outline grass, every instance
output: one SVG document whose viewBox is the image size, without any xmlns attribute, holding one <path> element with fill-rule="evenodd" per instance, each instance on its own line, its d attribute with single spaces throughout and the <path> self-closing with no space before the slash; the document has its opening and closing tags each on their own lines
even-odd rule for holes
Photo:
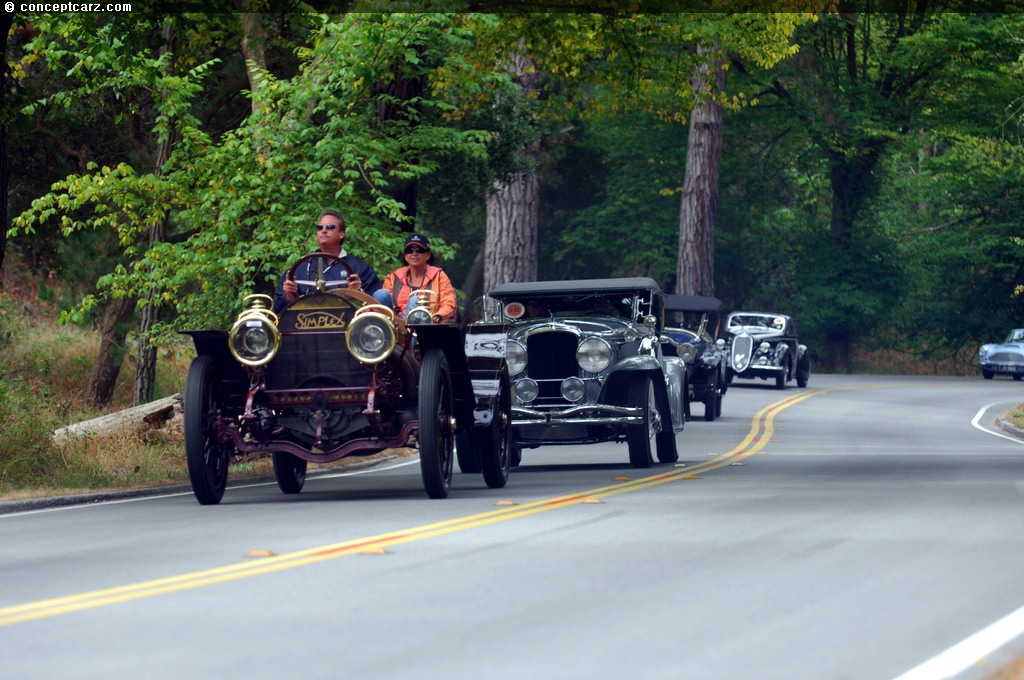
<svg viewBox="0 0 1024 680">
<path fill-rule="evenodd" d="M 80 437 L 57 444 L 52 436 L 57 429 L 132 406 L 135 366 L 131 346 L 125 347 L 126 358 L 119 375 L 111 405 L 99 410 L 85 402 L 86 387 L 99 347 L 99 334 L 90 329 L 58 325 L 56 310 L 44 302 L 15 295 L 0 289 L 0 420 L 3 424 L 3 435 L 0 439 L 0 501 L 115 490 L 157 487 L 189 483 L 184 448 L 183 418 L 180 412 L 158 428 Z M 179 345 L 161 350 L 158 357 L 154 399 L 183 393 L 188 368 L 194 355 L 191 341 L 183 337 Z M 239 457 L 231 463 L 230 478 L 273 476 L 272 461 L 270 455 Z M 310 469 L 342 467 L 365 458 L 346 458 Z M 389 450 L 374 457 L 411 455 L 408 449 Z"/>
<path fill-rule="evenodd" d="M 1023 404 L 1016 407 L 1005 414 L 1005 417 L 1011 424 L 1019 429 L 1024 430 L 1024 404 Z"/>
<path fill-rule="evenodd" d="M 92 330 L 56 324 L 56 310 L 43 303 L 0 292 L 0 419 L 4 424 L 4 436 L 0 441 L 0 498 L 30 496 L 156 484 L 182 483 L 187 477 L 183 462 L 180 432 L 168 431 L 158 436 L 118 434 L 107 437 L 81 438 L 66 445 L 56 445 L 51 439 L 53 430 L 129 406 L 133 389 L 134 363 L 128 359 L 122 368 L 111 405 L 102 411 L 89 405 L 84 397 L 92 365 L 99 348 L 99 336 Z M 185 346 L 162 351 L 157 364 L 156 397 L 168 396 L 182 390 L 189 360 Z"/>
</svg>

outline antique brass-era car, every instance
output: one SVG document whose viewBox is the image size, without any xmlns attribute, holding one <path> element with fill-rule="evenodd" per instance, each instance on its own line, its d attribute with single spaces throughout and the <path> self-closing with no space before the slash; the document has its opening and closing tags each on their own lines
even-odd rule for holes
<svg viewBox="0 0 1024 680">
<path fill-rule="evenodd" d="M 774 380 L 777 389 L 785 389 L 788 382 L 795 379 L 799 387 L 807 387 L 810 373 L 810 356 L 806 346 L 799 343 L 795 321 L 787 315 L 761 312 L 733 311 L 726 318 L 726 330 L 731 336 L 729 352 L 728 377 L 730 383 L 733 378 L 759 378 L 763 380 Z"/>
<path fill-rule="evenodd" d="M 728 382 L 726 372 L 727 361 L 726 342 L 718 334 L 721 317 L 721 302 L 718 298 L 706 296 L 665 295 L 666 322 L 664 331 L 663 350 L 666 355 L 682 357 L 687 365 L 687 388 L 685 392 L 685 410 L 687 417 L 691 417 L 691 404 L 698 401 L 704 405 L 704 421 L 712 421 L 721 416 L 723 395 L 727 392 Z"/>
<path fill-rule="evenodd" d="M 533 448 L 543 445 L 626 441 L 632 467 L 651 467 L 654 441 L 659 462 L 677 461 L 676 434 L 684 428 L 683 404 L 686 368 L 681 358 L 662 356 L 663 295 L 657 283 L 648 277 L 502 284 L 489 293 L 499 304 L 498 319 L 509 324 L 506 354 L 513 395 L 512 418 L 513 461 L 517 463 L 523 447 Z"/>
<path fill-rule="evenodd" d="M 464 431 L 477 450 L 481 470 L 488 487 L 503 487 L 508 479 L 511 389 L 503 351 L 505 328 L 500 324 L 433 323 L 431 303 L 410 313 L 408 323 L 364 293 L 348 289 L 344 281 L 324 281 L 321 274 L 316 281 L 298 281 L 314 291 L 285 305 L 278 314 L 272 310 L 269 295 L 251 295 L 230 331 L 190 330 L 197 353 L 188 373 L 185 394 L 185 447 L 192 488 L 200 504 L 218 504 L 224 494 L 232 456 L 271 453 L 278 487 L 286 494 L 298 493 L 304 485 L 308 462 L 327 463 L 351 455 L 366 455 L 418 441 L 422 478 L 428 497 L 447 497 L 452 479 L 455 437 Z M 330 255 L 318 253 L 300 257 L 286 274 L 293 279 L 297 266 L 315 257 L 344 263 Z"/>
<path fill-rule="evenodd" d="M 983 344 L 979 349 L 979 366 L 985 379 L 991 379 L 996 375 L 1002 374 L 1010 376 L 1015 380 L 1021 380 L 1024 376 L 1024 329 L 1012 329 L 1002 343 L 995 343 Z"/>
</svg>

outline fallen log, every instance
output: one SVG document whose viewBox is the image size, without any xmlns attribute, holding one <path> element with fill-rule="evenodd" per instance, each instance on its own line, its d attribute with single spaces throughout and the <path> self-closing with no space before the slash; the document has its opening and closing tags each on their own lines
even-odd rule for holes
<svg viewBox="0 0 1024 680">
<path fill-rule="evenodd" d="M 102 437 L 123 434 L 140 434 L 149 430 L 158 429 L 182 412 L 183 400 L 181 392 L 165 398 L 64 427 L 55 431 L 51 437 L 55 444 L 65 443 L 77 437 Z"/>
</svg>

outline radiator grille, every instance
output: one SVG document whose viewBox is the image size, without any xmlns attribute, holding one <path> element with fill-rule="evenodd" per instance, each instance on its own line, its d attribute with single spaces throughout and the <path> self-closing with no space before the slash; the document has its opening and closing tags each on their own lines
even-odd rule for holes
<svg viewBox="0 0 1024 680">
<path fill-rule="evenodd" d="M 1006 364 L 1015 364 L 1024 363 L 1020 354 L 1013 352 L 997 352 L 988 356 L 988 360 L 995 363 Z"/>
<path fill-rule="evenodd" d="M 528 365 L 527 374 L 538 383 L 539 393 L 536 402 L 540 403 L 552 399 L 565 402 L 560 393 L 560 382 L 568 377 L 578 375 L 578 365 L 576 359 L 578 340 L 574 334 L 556 331 L 536 333 L 527 339 Z"/>
<path fill-rule="evenodd" d="M 372 374 L 351 356 L 346 345 L 345 329 L 351 321 L 355 306 L 348 300 L 331 294 L 303 296 L 280 314 L 281 348 L 268 369 L 267 388 L 273 390 L 350 387 L 368 386 L 372 381 Z"/>
</svg>

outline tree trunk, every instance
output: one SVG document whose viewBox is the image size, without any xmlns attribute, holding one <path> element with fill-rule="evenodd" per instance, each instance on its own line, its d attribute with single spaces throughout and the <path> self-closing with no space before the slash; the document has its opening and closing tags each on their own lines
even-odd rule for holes
<svg viewBox="0 0 1024 680">
<path fill-rule="evenodd" d="M 137 343 L 137 363 L 134 390 L 133 405 L 138 406 L 153 400 L 156 366 L 156 348 L 149 335 L 158 318 L 159 309 L 153 293 L 149 293 L 142 302 Z M 162 175 L 163 168 L 169 159 L 175 136 L 175 125 L 172 119 L 169 124 L 166 137 L 159 142 L 155 161 L 154 175 L 158 178 Z M 166 218 L 149 226 L 147 234 L 147 249 L 165 239 L 168 224 Z M 175 32 L 172 19 L 167 19 L 164 24 L 162 52 L 174 51 Z"/>
<path fill-rule="evenodd" d="M 460 288 L 470 300 L 482 294 L 480 289 L 482 280 L 484 261 L 484 248 L 482 245 L 478 250 L 464 279 Z"/>
<path fill-rule="evenodd" d="M 724 71 L 717 47 L 709 49 L 698 47 L 698 52 L 710 58 L 708 64 L 699 68 L 693 79 L 693 92 L 707 95 L 691 112 L 685 176 L 681 200 L 677 268 L 676 292 L 685 295 L 714 295 L 714 257 L 715 227 L 723 132 L 723 111 L 721 106 L 708 95 L 712 94 L 706 81 L 707 74 L 711 70 L 715 88 L 719 93 L 724 87 Z"/>
<path fill-rule="evenodd" d="M 260 86 L 256 73 L 259 70 L 266 71 L 265 36 L 260 13 L 243 12 L 241 17 L 242 29 L 241 47 L 250 88 L 252 113 L 256 114 L 259 109 L 258 99 L 255 95 Z"/>
<path fill-rule="evenodd" d="M 0 290 L 3 290 L 3 268 L 7 239 L 9 204 L 9 171 L 7 155 L 7 139 L 8 125 L 11 117 L 6 98 L 10 70 L 7 58 L 8 35 L 13 24 L 13 14 L 5 12 L 0 18 L 0 52 L 3 56 L 0 73 Z"/>
<path fill-rule="evenodd" d="M 538 272 L 537 247 L 538 238 L 539 184 L 535 174 L 519 174 L 508 183 L 494 186 L 486 200 L 486 231 L 484 265 L 484 290 L 489 291 L 501 283 L 536 281 Z"/>
<path fill-rule="evenodd" d="M 486 196 L 486 233 L 484 247 L 484 293 L 502 283 L 536 281 L 538 276 L 539 185 L 533 166 L 538 156 L 537 147 L 528 147 L 521 151 L 530 168 L 527 172 L 516 174 L 506 183 L 496 182 Z M 533 59 L 516 54 L 509 67 L 525 98 L 537 89 L 539 76 Z"/>
<path fill-rule="evenodd" d="M 120 371 L 124 354 L 123 348 L 126 332 L 122 325 L 130 318 L 135 306 L 135 301 L 127 298 L 119 298 L 108 301 L 99 327 L 101 339 L 100 349 L 88 381 L 86 399 L 92 407 L 103 407 L 109 405 L 112 399 L 118 375 Z"/>
</svg>

